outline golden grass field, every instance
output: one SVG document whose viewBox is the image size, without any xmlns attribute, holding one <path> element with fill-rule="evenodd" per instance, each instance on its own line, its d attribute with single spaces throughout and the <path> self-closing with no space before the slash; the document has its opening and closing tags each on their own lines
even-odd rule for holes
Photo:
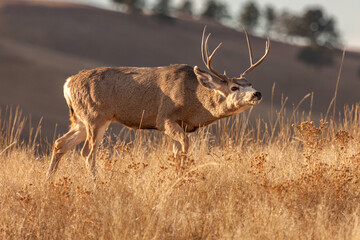
<svg viewBox="0 0 360 240">
<path fill-rule="evenodd" d="M 172 155 L 171 139 L 159 132 L 135 131 L 135 137 L 131 137 L 130 130 L 124 130 L 115 141 L 109 132 L 98 152 L 97 160 L 98 178 L 93 181 L 77 149 L 65 155 L 53 180 L 48 182 L 45 178 L 51 155 L 38 153 L 35 141 L 38 137 L 40 128 L 30 131 L 29 140 L 20 140 L 20 134 L 26 122 L 19 112 L 10 113 L 3 109 L 0 125 L 0 239 L 360 239 L 360 104 L 349 107 L 345 107 L 336 123 L 332 120 L 312 122 L 310 114 L 286 114 L 285 109 L 274 112 L 274 121 L 259 119 L 254 122 L 248 121 L 251 111 L 218 122 L 211 128 L 217 134 L 210 134 L 209 126 L 191 135 L 191 147 L 189 155 L 175 159 Z M 120 140 L 127 139 L 127 143 Z"/>
<path fill-rule="evenodd" d="M 51 181 L 46 181 L 46 174 L 50 161 L 54 139 L 48 139 L 56 122 L 63 132 L 66 107 L 61 88 L 65 78 L 81 69 L 107 65 L 156 66 L 177 63 L 200 64 L 199 45 L 204 22 L 191 22 L 179 19 L 173 24 L 159 24 L 159 20 L 146 15 L 109 12 L 102 9 L 75 7 L 40 2 L 0 1 L 0 61 L 1 69 L 0 106 L 18 105 L 35 119 L 45 116 L 44 121 L 33 127 L 29 126 L 32 121 L 19 110 L 0 107 L 0 239 L 120 239 L 293 239 L 360 239 L 360 103 L 334 110 L 340 77 L 339 73 L 333 101 L 320 122 L 319 114 L 332 96 L 333 81 L 338 69 L 334 67 L 320 69 L 299 64 L 296 59 L 297 47 L 272 40 L 271 60 L 262 66 L 262 70 L 252 77 L 265 96 L 273 95 L 254 108 L 233 117 L 219 121 L 190 135 L 190 152 L 175 159 L 172 155 L 172 140 L 160 132 L 140 130 L 123 130 L 118 134 L 107 133 L 97 155 L 98 178 L 94 182 L 77 148 L 66 154 L 60 163 L 57 173 Z M 216 42 L 224 41 L 219 69 L 237 69 L 248 64 L 248 52 L 244 44 L 241 33 L 209 22 Z M 338 105 L 353 102 L 357 97 L 360 82 L 357 77 L 359 54 L 353 51 L 345 61 L 342 78 L 346 79 L 341 86 L 343 94 L 338 99 Z M 315 92 L 306 96 L 291 110 L 285 108 L 286 98 L 281 101 L 280 107 L 274 107 L 272 100 L 284 92 L 289 96 L 288 102 L 295 102 L 307 92 Z M 300 104 L 311 96 L 310 112 L 298 112 Z M 263 53 L 264 39 L 253 36 L 255 49 Z M 276 81 L 279 88 L 275 97 L 271 84 Z M 256 111 L 267 112 L 261 117 L 254 116 Z M 146 35 L 146 42 L 137 41 Z"/>
</svg>

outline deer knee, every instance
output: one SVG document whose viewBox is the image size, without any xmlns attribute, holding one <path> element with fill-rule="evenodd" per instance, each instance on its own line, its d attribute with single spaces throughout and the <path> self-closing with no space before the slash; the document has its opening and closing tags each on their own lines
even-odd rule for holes
<svg viewBox="0 0 360 240">
<path fill-rule="evenodd" d="M 62 152 L 65 144 L 65 141 L 62 139 L 57 139 L 54 144 L 54 153 L 58 153 Z"/>
</svg>

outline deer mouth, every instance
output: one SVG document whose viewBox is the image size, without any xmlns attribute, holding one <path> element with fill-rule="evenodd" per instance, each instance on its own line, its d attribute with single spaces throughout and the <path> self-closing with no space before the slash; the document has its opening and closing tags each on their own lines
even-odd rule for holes
<svg viewBox="0 0 360 240">
<path fill-rule="evenodd" d="M 250 106 L 251 105 L 256 105 L 260 103 L 261 101 L 261 99 L 254 99 L 252 100 L 251 100 L 248 102 Z"/>
<path fill-rule="evenodd" d="M 260 92 L 256 92 L 254 93 L 253 93 L 251 97 L 248 101 L 249 104 L 251 105 L 255 105 L 259 103 L 260 103 L 261 99 L 262 101 L 262 96 Z"/>
</svg>

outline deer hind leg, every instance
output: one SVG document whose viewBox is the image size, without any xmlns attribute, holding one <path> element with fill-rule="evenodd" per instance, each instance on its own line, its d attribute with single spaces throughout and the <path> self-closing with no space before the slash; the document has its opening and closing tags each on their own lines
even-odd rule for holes
<svg viewBox="0 0 360 240">
<path fill-rule="evenodd" d="M 47 176 L 48 180 L 56 171 L 60 160 L 63 155 L 68 151 L 80 143 L 85 140 L 86 136 L 85 125 L 81 122 L 79 121 L 77 122 L 71 126 L 69 131 L 61 137 L 55 141 L 54 147 L 53 151 L 50 165 L 48 171 Z"/>
<path fill-rule="evenodd" d="M 180 127 L 180 125 L 175 122 L 174 122 L 167 120 L 166 122 L 165 120 L 164 129 L 166 134 L 171 137 L 175 141 L 173 145 L 173 150 L 175 157 L 177 156 L 179 151 L 181 150 L 185 153 L 187 153 L 189 145 L 189 141 L 184 130 Z"/>
<path fill-rule="evenodd" d="M 101 142 L 106 130 L 110 124 L 110 120 L 109 122 L 105 122 L 101 124 L 92 125 L 88 125 L 86 128 L 87 132 L 87 136 L 86 141 L 82 150 L 82 154 L 86 159 L 87 166 L 88 168 L 91 172 L 94 178 L 95 178 L 96 174 L 95 162 L 95 158 L 97 150 L 98 147 Z"/>
</svg>

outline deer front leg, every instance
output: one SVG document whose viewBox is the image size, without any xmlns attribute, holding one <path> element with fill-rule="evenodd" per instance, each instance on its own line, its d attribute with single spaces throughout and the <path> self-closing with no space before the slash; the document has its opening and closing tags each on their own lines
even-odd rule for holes
<svg viewBox="0 0 360 240">
<path fill-rule="evenodd" d="M 172 138 L 175 142 L 173 146 L 174 155 L 177 156 L 178 152 L 180 149 L 185 153 L 187 153 L 189 145 L 188 136 L 187 138 L 186 134 L 182 128 L 175 122 L 169 120 L 165 120 L 164 125 L 164 130 L 165 134 L 166 134 Z"/>
</svg>

